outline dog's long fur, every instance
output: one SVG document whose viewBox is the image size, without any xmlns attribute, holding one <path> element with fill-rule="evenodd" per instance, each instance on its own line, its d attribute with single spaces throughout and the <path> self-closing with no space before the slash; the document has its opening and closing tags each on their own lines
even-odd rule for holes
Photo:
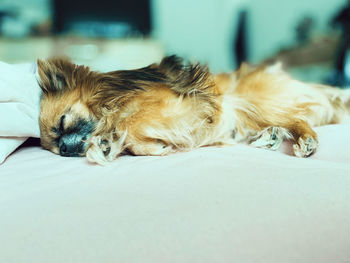
<svg viewBox="0 0 350 263">
<path fill-rule="evenodd" d="M 41 141 L 43 147 L 53 152 L 67 156 L 86 156 L 92 162 L 102 163 L 113 160 L 124 151 L 137 155 L 165 155 L 172 152 L 190 150 L 201 146 L 218 145 L 231 145 L 244 140 L 259 147 L 276 149 L 284 138 L 295 140 L 294 151 L 298 157 L 307 157 L 317 149 L 317 136 L 311 127 L 332 123 L 338 123 L 349 113 L 350 94 L 336 88 L 315 84 L 308 84 L 295 80 L 282 70 L 280 65 L 254 67 L 244 64 L 236 71 L 228 74 L 211 74 L 208 68 L 197 64 L 186 64 L 176 56 L 165 57 L 159 64 L 153 64 L 145 68 L 104 73 L 94 72 L 87 67 L 75 65 L 65 59 L 52 59 L 38 62 L 40 85 L 43 91 L 40 119 Z"/>
</svg>

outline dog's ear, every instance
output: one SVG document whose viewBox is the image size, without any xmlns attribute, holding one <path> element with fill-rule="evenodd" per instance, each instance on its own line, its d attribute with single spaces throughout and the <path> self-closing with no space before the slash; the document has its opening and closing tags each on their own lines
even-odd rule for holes
<svg viewBox="0 0 350 263">
<path fill-rule="evenodd" d="M 250 73 L 257 69 L 257 67 L 249 64 L 245 62 L 243 62 L 240 66 L 238 70 L 236 72 L 237 79 L 243 78 L 249 74 Z"/>
<path fill-rule="evenodd" d="M 67 89 L 71 88 L 72 84 L 72 78 L 74 70 L 76 67 L 76 65 L 72 63 L 67 59 L 63 58 L 51 58 L 53 59 L 43 60 L 38 59 L 37 63 L 38 65 L 38 73 L 40 78 L 39 83 L 42 90 L 46 95 L 50 94 L 54 95 L 55 94 L 61 93 Z"/>
<path fill-rule="evenodd" d="M 271 65 L 267 66 L 265 70 L 267 73 L 274 74 L 281 74 L 283 71 L 283 67 L 282 62 L 278 61 Z"/>
</svg>

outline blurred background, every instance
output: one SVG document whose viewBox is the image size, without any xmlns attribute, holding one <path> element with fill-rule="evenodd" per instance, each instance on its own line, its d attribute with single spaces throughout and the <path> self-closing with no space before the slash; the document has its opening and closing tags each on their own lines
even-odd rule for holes
<svg viewBox="0 0 350 263">
<path fill-rule="evenodd" d="M 283 62 L 286 68 L 294 75 L 303 80 L 321 82 L 346 87 L 350 84 L 350 60 L 348 49 L 350 45 L 350 1 L 344 0 L 193 0 L 116 0 L 112 1 L 102 0 L 91 1 L 87 0 L 0 0 L 0 60 L 9 63 L 18 63 L 34 61 L 38 58 L 46 58 L 52 56 L 67 56 L 77 63 L 82 63 L 101 71 L 136 68 L 158 61 L 166 54 L 177 54 L 191 60 L 207 63 L 213 72 L 230 71 L 234 69 L 243 61 L 254 63 L 271 63 L 278 60 Z"/>
</svg>

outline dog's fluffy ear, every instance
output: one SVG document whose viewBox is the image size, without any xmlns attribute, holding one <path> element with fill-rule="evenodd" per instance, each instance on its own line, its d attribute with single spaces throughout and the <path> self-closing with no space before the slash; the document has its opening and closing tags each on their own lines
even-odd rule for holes
<svg viewBox="0 0 350 263">
<path fill-rule="evenodd" d="M 71 63 L 68 59 L 62 58 L 51 58 L 53 59 L 43 60 L 38 59 L 37 63 L 38 65 L 38 72 L 40 79 L 39 84 L 45 95 L 50 94 L 54 95 L 55 94 L 60 93 L 69 88 L 70 88 L 72 79 L 73 72 L 76 66 L 75 64 Z"/>
<path fill-rule="evenodd" d="M 249 64 L 245 62 L 243 62 L 240 66 L 238 70 L 236 72 L 237 79 L 238 79 L 242 78 L 246 76 L 252 72 L 257 69 L 257 67 Z"/>
<path fill-rule="evenodd" d="M 282 62 L 278 61 L 273 64 L 268 66 L 268 68 L 267 66 L 265 70 L 267 73 L 274 74 L 279 74 L 283 72 L 283 67 Z"/>
</svg>

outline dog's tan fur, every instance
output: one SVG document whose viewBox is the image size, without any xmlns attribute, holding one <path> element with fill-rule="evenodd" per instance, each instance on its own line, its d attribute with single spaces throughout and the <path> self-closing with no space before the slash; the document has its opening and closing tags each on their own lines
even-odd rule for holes
<svg viewBox="0 0 350 263">
<path fill-rule="evenodd" d="M 298 157 L 307 157 L 317 149 L 317 136 L 311 127 L 332 123 L 339 123 L 349 111 L 350 94 L 336 88 L 314 84 L 308 84 L 293 79 L 281 69 L 280 65 L 254 67 L 244 64 L 234 73 L 211 75 L 208 69 L 197 64 L 184 65 L 181 59 L 174 57 L 167 57 L 159 64 L 155 64 L 145 68 L 133 71 L 119 71 L 104 73 L 90 71 L 87 67 L 75 65 L 66 60 L 56 59 L 45 61 L 38 61 L 40 82 L 43 92 L 40 119 L 41 137 L 42 147 L 59 154 L 58 145 L 52 142 L 59 139 L 52 129 L 58 126 L 61 116 L 65 115 L 64 129 L 74 124 L 75 118 L 88 119 L 96 124 L 92 133 L 87 142 L 88 146 L 83 153 L 90 161 L 100 163 L 113 160 L 121 153 L 126 150 L 136 155 L 165 155 L 172 152 L 190 150 L 201 146 L 218 145 L 232 145 L 241 141 L 251 142 L 260 147 L 277 148 L 265 139 L 279 136 L 279 142 L 285 138 L 295 140 L 294 151 Z"/>
</svg>

